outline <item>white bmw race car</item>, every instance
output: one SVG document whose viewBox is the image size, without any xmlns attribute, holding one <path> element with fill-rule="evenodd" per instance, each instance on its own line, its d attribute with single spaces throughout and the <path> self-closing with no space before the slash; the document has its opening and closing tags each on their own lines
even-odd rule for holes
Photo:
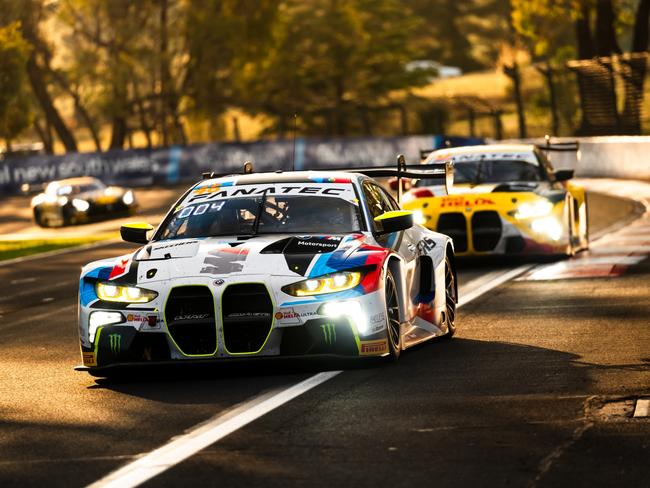
<svg viewBox="0 0 650 488">
<path fill-rule="evenodd" d="M 191 187 L 172 208 L 155 232 L 148 224 L 132 224 L 121 227 L 122 239 L 144 245 L 129 255 L 90 263 L 82 269 L 79 297 L 79 328 L 83 365 L 77 368 L 97 375 L 108 374 L 112 368 L 133 364 L 216 361 L 230 358 L 315 355 L 399 357 L 401 350 L 435 336 L 453 336 L 457 289 L 452 239 L 413 223 L 412 213 L 403 210 L 374 179 L 357 172 L 279 172 L 207 178 Z"/>
</svg>

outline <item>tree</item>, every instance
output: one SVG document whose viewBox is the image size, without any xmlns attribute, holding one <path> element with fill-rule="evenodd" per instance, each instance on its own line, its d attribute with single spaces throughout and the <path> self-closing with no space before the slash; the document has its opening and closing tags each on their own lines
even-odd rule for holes
<svg viewBox="0 0 650 488">
<path fill-rule="evenodd" d="M 554 58 L 559 53 L 566 54 L 566 46 L 573 44 L 573 50 L 578 59 L 567 64 L 576 72 L 582 108 L 582 122 L 578 132 L 584 134 L 640 133 L 640 111 L 646 67 L 646 52 L 648 45 L 648 25 L 650 6 L 648 0 L 639 0 L 635 2 L 614 2 L 610 0 L 576 0 L 572 2 L 549 2 L 545 0 L 513 0 L 513 24 L 519 34 L 530 42 L 534 55 Z M 618 34 L 630 30 L 630 19 L 634 19 L 634 33 L 629 47 L 634 54 L 642 51 L 642 55 L 622 55 L 623 49 Z M 615 76 L 622 76 L 625 87 L 625 108 L 620 114 L 617 107 Z M 573 23 L 573 40 L 566 36 Z"/>
<path fill-rule="evenodd" d="M 12 140 L 29 127 L 31 120 L 31 114 L 28 95 L 25 89 L 26 81 L 26 67 L 30 52 L 29 46 L 20 33 L 20 22 L 14 22 L 5 27 L 0 27 L 0 136 L 7 142 L 7 146 L 10 150 Z"/>
<path fill-rule="evenodd" d="M 425 83 L 429 73 L 408 72 L 404 67 L 415 55 L 409 43 L 409 35 L 419 22 L 396 0 L 316 0 L 302 1 L 296 0 L 283 3 L 283 14 L 273 32 L 272 51 L 251 69 L 244 83 L 248 91 L 253 94 L 253 109 L 271 114 L 275 117 L 274 129 L 282 136 L 297 113 L 302 132 L 335 135 L 347 135 L 351 133 L 367 133 L 372 131 L 367 113 L 392 103 L 387 96 L 392 92 Z"/>
</svg>

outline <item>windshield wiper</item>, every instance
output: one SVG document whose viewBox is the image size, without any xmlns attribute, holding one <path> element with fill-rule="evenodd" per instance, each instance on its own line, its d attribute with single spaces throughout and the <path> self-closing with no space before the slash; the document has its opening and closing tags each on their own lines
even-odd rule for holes
<svg viewBox="0 0 650 488">
<path fill-rule="evenodd" d="M 264 209 L 266 203 L 267 193 L 268 189 L 265 189 L 262 194 L 262 198 L 258 207 L 258 211 L 253 224 L 252 234 L 253 236 L 258 234 L 259 222 L 260 222 L 262 213 Z"/>
</svg>

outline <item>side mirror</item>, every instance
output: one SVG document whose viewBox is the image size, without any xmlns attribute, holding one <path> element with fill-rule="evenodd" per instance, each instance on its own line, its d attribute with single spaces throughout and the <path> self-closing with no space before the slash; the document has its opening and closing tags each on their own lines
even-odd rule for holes
<svg viewBox="0 0 650 488">
<path fill-rule="evenodd" d="M 120 227 L 120 233 L 121 237 L 124 241 L 139 244 L 147 244 L 149 241 L 147 234 L 155 228 L 147 223 L 138 222 L 136 223 L 131 223 L 125 224 Z"/>
<path fill-rule="evenodd" d="M 556 181 L 561 182 L 566 181 L 572 179 L 574 176 L 574 170 L 570 169 L 566 170 L 558 170 L 554 173 Z"/>
<path fill-rule="evenodd" d="M 399 210 L 397 211 L 390 211 L 378 216 L 374 218 L 374 221 L 380 224 L 382 230 L 377 233 L 381 234 L 386 234 L 406 230 L 414 226 L 413 215 L 412 211 Z"/>
</svg>

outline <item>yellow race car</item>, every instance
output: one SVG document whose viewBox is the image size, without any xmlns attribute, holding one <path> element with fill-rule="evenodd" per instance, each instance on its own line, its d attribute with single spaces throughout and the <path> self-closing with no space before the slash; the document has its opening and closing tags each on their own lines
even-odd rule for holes
<svg viewBox="0 0 650 488">
<path fill-rule="evenodd" d="M 448 196 L 437 181 L 417 180 L 403 198 L 403 208 L 414 211 L 415 221 L 428 228 L 452 237 L 457 256 L 472 256 L 510 254 L 543 255 L 571 255 L 588 248 L 587 202 L 584 188 L 571 182 L 574 170 L 555 170 L 543 151 L 552 147 L 541 148 L 533 145 L 485 145 L 442 149 L 432 152 L 424 159 L 423 164 L 450 162 L 454 164 L 454 187 Z"/>
</svg>

